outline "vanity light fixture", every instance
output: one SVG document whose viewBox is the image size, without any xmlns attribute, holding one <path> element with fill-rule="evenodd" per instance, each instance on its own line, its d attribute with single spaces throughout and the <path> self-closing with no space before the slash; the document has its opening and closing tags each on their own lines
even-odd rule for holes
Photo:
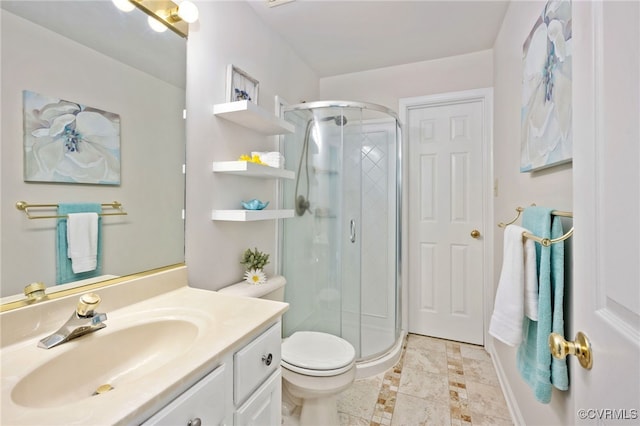
<svg viewBox="0 0 640 426">
<path fill-rule="evenodd" d="M 128 0 L 112 0 L 112 1 L 116 7 L 120 10 L 124 12 L 128 12 L 132 11 L 135 7 L 133 3 Z"/>
<path fill-rule="evenodd" d="M 168 27 L 165 23 L 164 19 L 156 19 L 158 18 L 152 16 L 148 16 L 147 21 L 148 24 L 150 28 L 157 32 L 161 33 L 167 31 Z"/>
<path fill-rule="evenodd" d="M 136 7 L 148 15 L 148 23 L 153 30 L 159 32 L 164 32 L 167 28 L 184 38 L 188 38 L 189 24 L 197 21 L 199 16 L 198 8 L 195 4 L 188 0 L 184 0 L 177 4 L 169 0 L 112 0 L 115 5 L 121 10 L 128 11 Z M 130 9 L 127 3 L 132 6 Z"/>
</svg>

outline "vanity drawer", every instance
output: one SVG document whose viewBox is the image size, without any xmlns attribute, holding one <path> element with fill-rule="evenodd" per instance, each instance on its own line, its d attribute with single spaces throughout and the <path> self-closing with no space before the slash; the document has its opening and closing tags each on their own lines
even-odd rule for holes
<svg viewBox="0 0 640 426">
<path fill-rule="evenodd" d="M 244 347 L 234 354 L 234 403 L 237 405 L 241 404 L 252 392 L 256 390 L 267 377 L 280 368 L 281 354 L 281 324 L 278 322 Z"/>
</svg>

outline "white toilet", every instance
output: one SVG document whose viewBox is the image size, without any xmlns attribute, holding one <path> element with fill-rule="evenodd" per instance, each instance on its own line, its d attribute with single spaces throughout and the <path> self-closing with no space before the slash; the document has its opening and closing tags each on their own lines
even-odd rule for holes
<svg viewBox="0 0 640 426">
<path fill-rule="evenodd" d="M 297 331 L 283 341 L 282 346 L 283 407 L 287 407 L 287 411 L 293 412 L 296 407 L 300 407 L 300 426 L 315 425 L 329 426 L 339 424 L 336 402 L 336 395 L 348 388 L 354 381 L 356 374 L 354 347 L 344 339 L 326 333 L 310 331 Z M 222 293 L 280 301 L 284 301 L 284 287 L 286 280 L 280 276 L 269 278 L 267 283 L 260 285 L 253 285 L 243 282 L 218 290 Z"/>
</svg>

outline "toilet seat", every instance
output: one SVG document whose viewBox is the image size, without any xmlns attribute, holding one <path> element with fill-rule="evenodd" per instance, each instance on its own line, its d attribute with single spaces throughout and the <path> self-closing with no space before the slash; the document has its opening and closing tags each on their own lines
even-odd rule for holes
<svg viewBox="0 0 640 426">
<path fill-rule="evenodd" d="M 299 331 L 294 333 L 282 342 L 282 358 L 281 365 L 291 371 L 304 375 L 321 377 L 338 375 L 348 371 L 353 367 L 355 359 L 355 350 L 351 344 L 342 338 L 325 333 L 308 331 Z"/>
</svg>

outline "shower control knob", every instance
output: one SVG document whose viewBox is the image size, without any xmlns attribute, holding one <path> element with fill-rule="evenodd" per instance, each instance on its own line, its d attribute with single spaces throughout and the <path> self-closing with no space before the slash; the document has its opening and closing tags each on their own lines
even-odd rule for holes
<svg viewBox="0 0 640 426">
<path fill-rule="evenodd" d="M 296 203 L 295 207 L 296 213 L 300 216 L 304 215 L 307 211 L 311 212 L 310 207 L 310 201 L 300 194 L 296 199 Z"/>
<path fill-rule="evenodd" d="M 273 359 L 273 355 L 270 353 L 267 355 L 263 355 L 262 360 L 266 365 L 266 366 L 270 366 L 271 364 Z"/>
</svg>

